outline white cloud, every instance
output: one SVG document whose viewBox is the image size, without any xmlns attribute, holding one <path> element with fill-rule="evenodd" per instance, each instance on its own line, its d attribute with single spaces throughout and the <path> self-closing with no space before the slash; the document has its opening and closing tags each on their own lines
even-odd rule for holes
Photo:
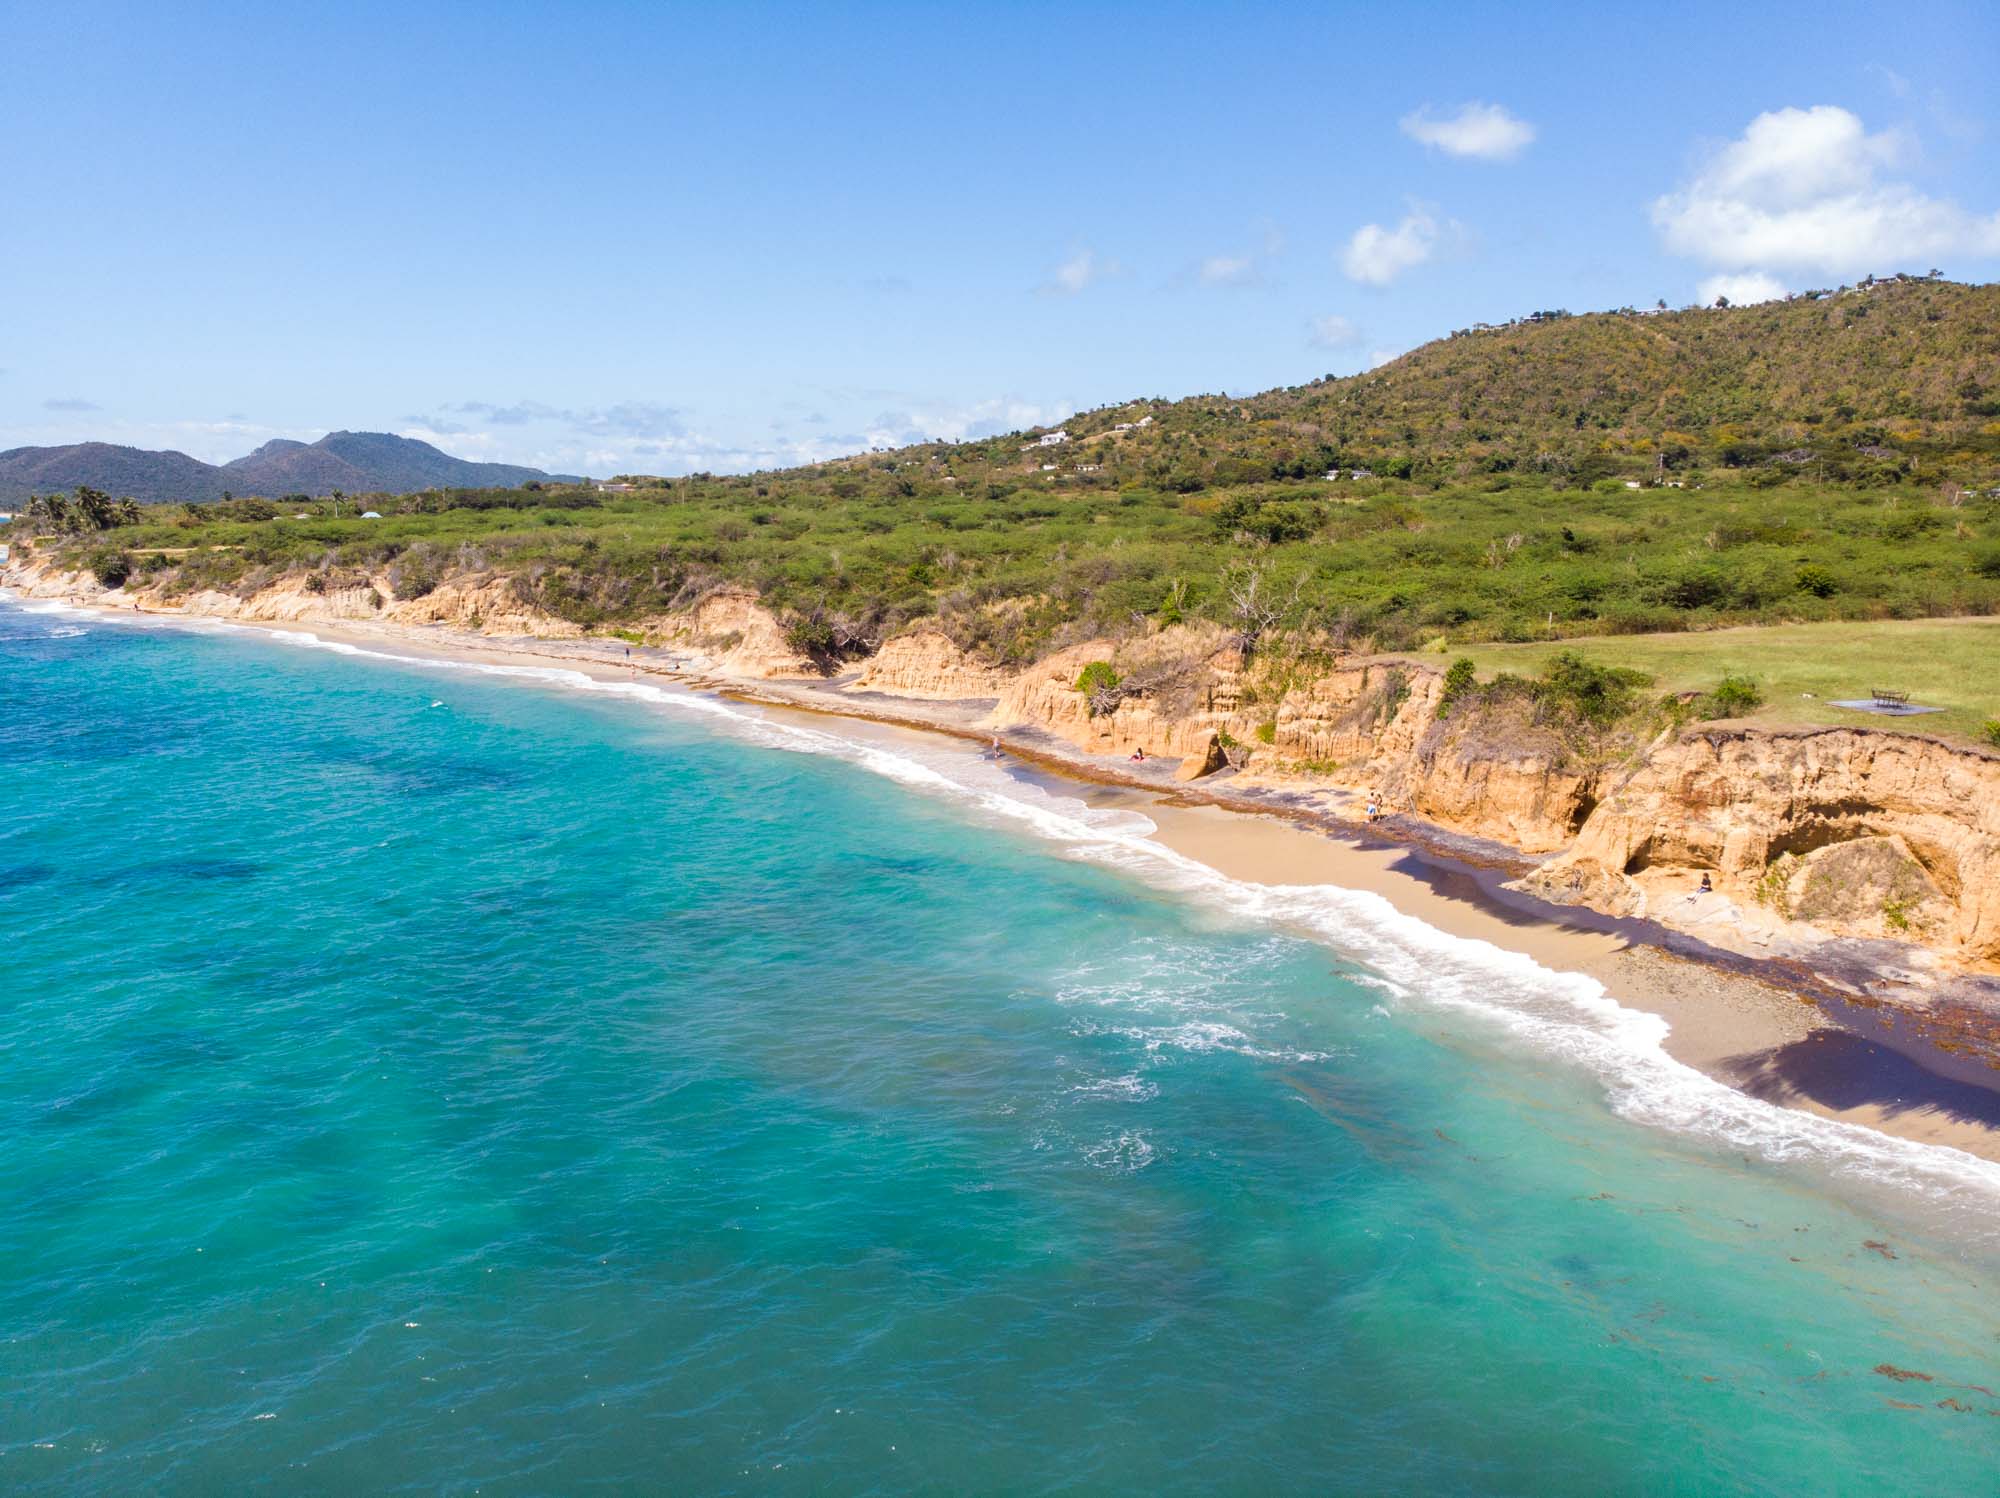
<svg viewBox="0 0 2000 1498">
<path fill-rule="evenodd" d="M 1210 256 L 1201 262 L 1198 271 L 1199 277 L 1205 284 L 1236 286 L 1255 284 L 1261 277 L 1255 261 L 1251 256 Z"/>
<path fill-rule="evenodd" d="M 817 429 L 794 436 L 776 434 L 747 440 L 721 435 L 676 410 L 672 424 L 625 418 L 655 409 L 636 402 L 582 413 L 526 402 L 463 414 L 486 417 L 484 426 L 468 427 L 435 419 L 413 418 L 400 433 L 430 442 L 455 456 L 526 464 L 554 472 L 602 475 L 631 472 L 677 475 L 692 472 L 741 472 L 813 464 L 879 447 L 892 448 L 936 439 L 960 441 L 1059 422 L 1075 412 L 1075 405 L 1002 396 L 961 403 L 928 402 L 887 389 L 844 392 L 844 398 L 894 401 L 871 419 L 829 421 L 817 412 L 803 419 Z M 511 420 L 523 406 L 540 413 L 526 421 Z"/>
<path fill-rule="evenodd" d="M 1758 115 L 1741 136 L 1715 153 L 1684 187 L 1655 201 L 1651 214 L 1668 250 L 1721 268 L 1748 271 L 1814 271 L 1831 274 L 1904 268 L 1903 262 L 1935 260 L 1952 254 L 2000 255 L 2000 212 L 1984 218 L 1883 175 L 1910 155 L 1909 141 L 1897 132 L 1867 133 L 1860 119 L 1846 109 L 1822 104 L 1808 109 L 1786 108 Z"/>
<path fill-rule="evenodd" d="M 1322 349 L 1337 349 L 1350 346 L 1360 341 L 1362 333 L 1345 317 L 1331 314 L 1314 319 L 1308 326 L 1308 342 L 1311 346 Z"/>
<path fill-rule="evenodd" d="M 1775 277 L 1762 272 L 1751 271 L 1717 274 L 1704 279 L 1697 289 L 1697 304 L 1710 307 L 1719 298 L 1726 298 L 1731 305 L 1747 305 L 1780 299 L 1788 293 L 1788 287 Z"/>
<path fill-rule="evenodd" d="M 936 440 L 959 442 L 1057 423 L 1074 414 L 1075 406 L 1065 403 L 1039 403 L 1008 395 L 964 404 L 917 404 L 907 409 L 884 412 L 864 427 L 865 446 L 894 447 Z"/>
<path fill-rule="evenodd" d="M 1504 107 L 1474 101 L 1462 105 L 1455 114 L 1434 117 L 1427 106 L 1404 117 L 1399 123 L 1402 132 L 1422 143 L 1455 156 L 1502 162 L 1514 158 L 1536 138 L 1536 127 L 1511 115 Z"/>
<path fill-rule="evenodd" d="M 1455 224 L 1440 225 L 1431 211 L 1420 205 L 1412 205 L 1411 210 L 1393 230 L 1371 222 L 1356 231 L 1341 255 L 1342 270 L 1353 280 L 1384 287 L 1404 272 L 1433 257 L 1443 233 L 1457 229 Z"/>
<path fill-rule="evenodd" d="M 1099 258 L 1093 250 L 1084 248 L 1053 268 L 1048 277 L 1038 289 L 1045 294 L 1074 295 L 1103 280 L 1121 274 L 1122 268 L 1116 260 Z"/>
</svg>

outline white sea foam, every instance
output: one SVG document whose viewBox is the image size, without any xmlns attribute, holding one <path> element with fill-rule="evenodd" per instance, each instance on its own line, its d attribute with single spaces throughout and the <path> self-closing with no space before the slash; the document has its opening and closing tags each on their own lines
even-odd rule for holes
<svg viewBox="0 0 2000 1498">
<path fill-rule="evenodd" d="M 1473 1016 L 1598 1077 L 1613 1110 L 1630 1121 L 1688 1135 L 1773 1162 L 1808 1165 L 1862 1182 L 1887 1183 L 1989 1219 L 2000 1203 L 2000 1165 L 1953 1148 L 1916 1142 L 1761 1101 L 1691 1068 L 1665 1052 L 1666 1019 L 1618 1004 L 1595 978 L 1546 968 L 1527 955 L 1434 928 L 1376 894 L 1329 885 L 1271 886 L 1235 880 L 1150 838 L 1152 823 L 1136 814 L 1100 811 L 1016 781 L 999 766 L 958 753 L 893 750 L 687 691 L 641 682 L 595 678 L 577 669 L 424 658 L 323 639 L 305 630 L 269 631 L 290 644 L 407 665 L 529 681 L 639 700 L 698 717 L 739 739 L 771 749 L 835 757 L 931 796 L 951 801 L 984 821 L 1027 831 L 1069 855 L 1133 875 L 1151 887 L 1203 903 L 1241 920 L 1303 933 L 1364 965 L 1402 1001 L 1439 1006 Z M 1240 1031 L 1229 1038 L 1191 1019 L 1168 1044 L 1248 1047 Z"/>
</svg>

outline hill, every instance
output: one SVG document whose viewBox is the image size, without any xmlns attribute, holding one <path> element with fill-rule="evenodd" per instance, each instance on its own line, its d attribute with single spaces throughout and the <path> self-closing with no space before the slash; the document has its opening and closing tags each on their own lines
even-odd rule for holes
<svg viewBox="0 0 2000 1498">
<path fill-rule="evenodd" d="M 969 468 L 1092 474 L 1179 490 L 1313 476 L 1337 466 L 1436 483 L 1500 473 L 1541 475 L 1558 487 L 1613 478 L 1699 477 L 1703 470 L 1788 470 L 1838 482 L 2000 478 L 2000 287 L 1901 276 L 1752 307 L 1591 313 L 1543 312 L 1504 325 L 1456 331 L 1369 372 L 1239 398 L 1217 395 L 1107 407 L 1070 420 L 1061 450 L 1023 453 L 1018 437 L 870 457 L 870 464 L 930 453 L 962 477 Z"/>
<path fill-rule="evenodd" d="M 338 431 L 310 444 L 279 438 L 228 464 L 211 465 L 175 451 L 152 451 L 97 442 L 58 447 L 26 447 L 0 452 L 0 501 L 21 502 L 31 495 L 73 490 L 84 485 L 148 503 L 214 501 L 227 494 L 250 495 L 406 494 L 434 488 L 513 488 L 532 481 L 551 481 L 552 476 L 534 468 L 456 459 L 427 443 L 389 434 Z"/>
<path fill-rule="evenodd" d="M 434 489 L 373 505 L 387 518 L 364 523 L 313 505 L 306 520 L 241 503 L 195 517 L 159 510 L 99 535 L 86 517 L 41 515 L 15 523 L 104 564 L 152 569 L 169 588 L 242 588 L 305 568 L 321 588 L 386 575 L 402 598 L 464 574 L 502 581 L 525 602 L 584 627 L 627 627 L 723 583 L 752 589 L 827 658 L 862 651 L 923 619 L 991 658 L 1019 663 L 1066 642 L 1202 617 L 1243 631 L 1295 630 L 1390 650 L 1712 629 L 1726 624 L 2000 615 L 2000 288 L 1907 279 L 1772 306 L 1659 313 L 1550 314 L 1440 339 L 1374 372 L 1250 396 L 1147 401 L 1080 414 L 1062 431 L 870 453 L 784 472 L 635 480 L 631 491 Z M 368 449 L 336 438 L 264 451 L 261 463 L 350 462 Z"/>
</svg>

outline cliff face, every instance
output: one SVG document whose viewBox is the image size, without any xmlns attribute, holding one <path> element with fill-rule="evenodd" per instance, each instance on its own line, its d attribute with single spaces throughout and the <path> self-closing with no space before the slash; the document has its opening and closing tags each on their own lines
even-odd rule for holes
<svg viewBox="0 0 2000 1498">
<path fill-rule="evenodd" d="M 844 690 L 890 694 L 927 701 L 952 701 L 998 697 L 1008 682 L 1008 674 L 1002 669 L 979 663 L 964 654 L 938 630 L 922 629 L 887 641 L 878 652 L 863 663 L 859 677 Z"/>
<path fill-rule="evenodd" d="M 152 611 L 270 623 L 327 623 L 380 622 L 402 625 L 439 625 L 493 635 L 577 637 L 581 628 L 528 606 L 520 598 L 509 579 L 495 576 L 446 580 L 420 596 L 399 600 L 387 575 L 327 581 L 321 574 L 289 575 L 245 595 L 209 589 L 170 596 L 135 579 L 119 590 L 106 590 L 87 574 L 61 571 L 32 556 L 23 556 L 0 572 L 0 582 L 25 596 L 76 600 L 116 607 L 130 603 Z"/>
<path fill-rule="evenodd" d="M 684 613 L 660 616 L 646 622 L 643 631 L 648 640 L 657 640 L 698 653 L 714 669 L 741 677 L 758 679 L 809 678 L 822 675 L 810 659 L 790 644 L 776 617 L 749 591 L 726 589 L 712 593 Z"/>
<path fill-rule="evenodd" d="M 1016 672 L 971 659 L 934 628 L 889 641 L 848 688 L 928 700 L 993 700 L 992 728 L 1034 727 L 1094 753 L 1182 758 L 1186 778 L 1234 765 L 1240 785 L 1364 791 L 1442 827 L 1549 856 L 1522 884 L 1549 899 L 1693 926 L 1710 911 L 1686 898 L 1704 872 L 1739 927 L 1916 941 L 1960 963 L 2000 965 L 2000 755 L 1913 735 L 1862 728 L 1779 730 L 1699 726 L 1618 758 L 1589 757 L 1515 698 L 1438 714 L 1443 678 L 1427 663 L 1243 651 L 1239 639 L 1214 626 L 1176 626 L 1139 639 L 1085 641 Z M 139 588 L 114 591 L 19 552 L 0 580 L 24 593 L 258 621 L 438 624 L 485 633 L 567 637 L 582 631 L 525 604 L 506 577 L 452 577 L 416 598 L 396 599 L 389 579 L 287 577 L 243 596 L 209 591 L 169 599 Z M 685 612 L 645 621 L 646 638 L 696 653 L 708 667 L 743 678 L 818 677 L 769 610 L 748 592 L 721 591 Z M 1101 661 L 1117 680 L 1086 694 L 1078 678 Z"/>
<path fill-rule="evenodd" d="M 1972 961 L 2000 960 L 2000 756 L 1912 735 L 1857 728 L 1764 730 L 1697 729 L 1657 748 L 1596 807 L 1570 850 L 1534 871 L 1528 886 L 1549 897 L 1634 912 L 1652 909 L 1667 890 L 1687 887 L 1697 870 L 1710 872 L 1718 888 L 1843 935 L 1923 937 Z"/>
</svg>

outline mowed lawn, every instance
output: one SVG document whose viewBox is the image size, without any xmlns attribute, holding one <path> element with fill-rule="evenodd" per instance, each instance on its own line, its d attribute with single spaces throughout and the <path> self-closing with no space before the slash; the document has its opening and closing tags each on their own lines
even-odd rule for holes
<svg viewBox="0 0 2000 1498">
<path fill-rule="evenodd" d="M 1746 675 L 1756 681 L 1765 699 L 1752 721 L 1788 724 L 1864 724 L 1983 740 L 1982 723 L 2000 717 L 2000 618 L 1959 618 L 1894 621 L 1808 623 L 1736 628 L 1696 633 L 1590 637 L 1550 643 L 1473 645 L 1451 649 L 1448 657 L 1469 656 L 1484 679 L 1501 670 L 1527 676 L 1539 674 L 1557 651 L 1572 650 L 1602 664 L 1647 672 L 1659 693 L 1707 690 L 1728 674 Z M 1832 707 L 1833 699 L 1865 699 L 1875 687 L 1908 692 L 1914 704 L 1944 708 L 1945 712 L 1897 719 Z"/>
</svg>

